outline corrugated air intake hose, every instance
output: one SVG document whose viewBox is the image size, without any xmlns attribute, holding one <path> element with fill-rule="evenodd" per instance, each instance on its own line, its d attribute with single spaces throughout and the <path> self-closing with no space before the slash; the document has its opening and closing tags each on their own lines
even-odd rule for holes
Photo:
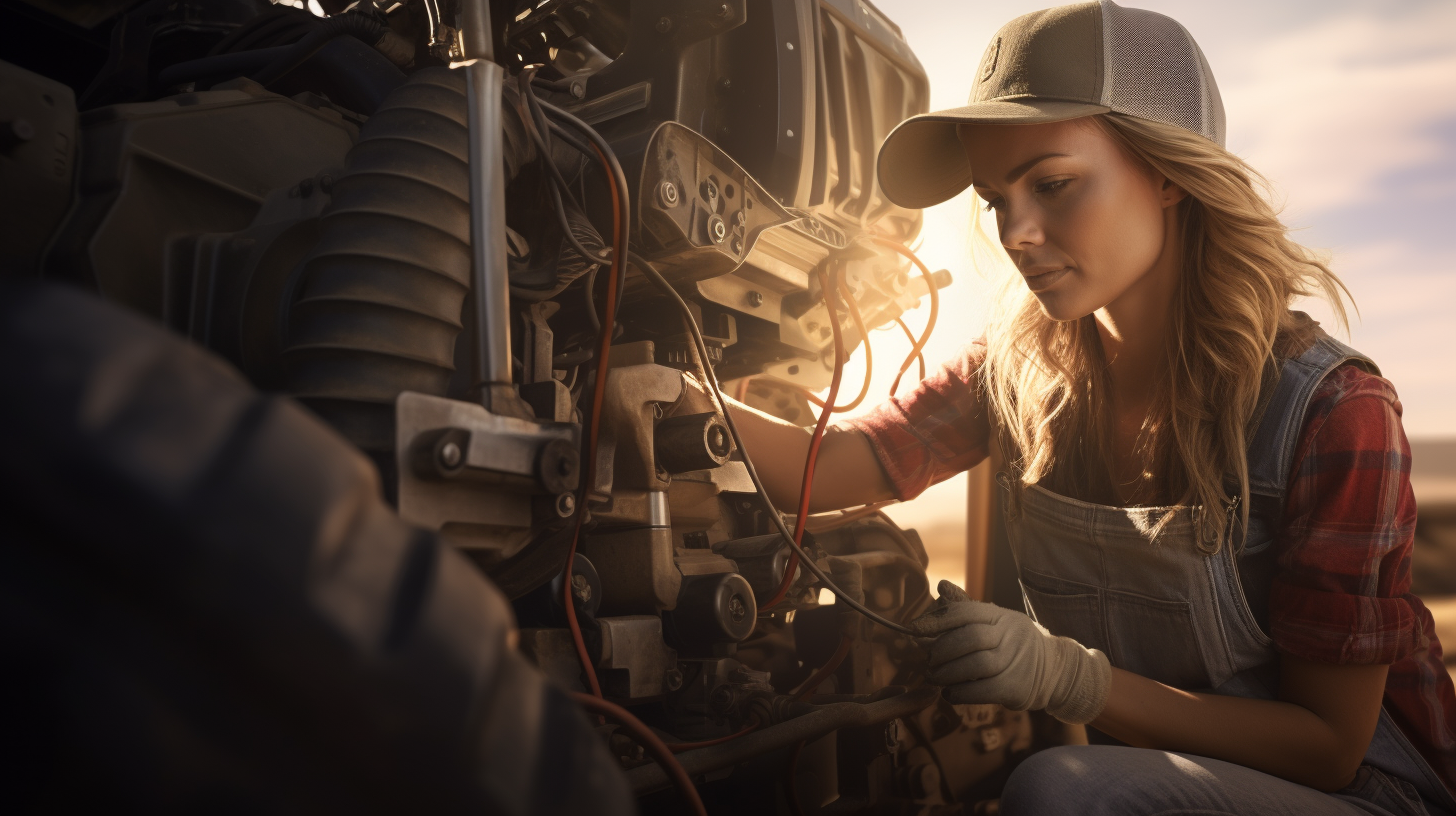
<svg viewBox="0 0 1456 816">
<path fill-rule="evenodd" d="M 453 371 L 457 338 L 462 329 L 462 309 L 471 283 L 467 110 L 463 72 L 432 68 L 421 70 L 391 94 L 363 126 L 358 143 L 348 153 L 345 173 L 334 183 L 332 201 L 320 219 L 320 238 L 304 263 L 289 315 L 284 357 L 285 387 L 383 465 L 393 447 L 395 398 L 404 390 L 444 396 Z M 506 170 L 508 181 L 534 153 L 514 109 L 515 88 L 506 85 Z"/>
</svg>

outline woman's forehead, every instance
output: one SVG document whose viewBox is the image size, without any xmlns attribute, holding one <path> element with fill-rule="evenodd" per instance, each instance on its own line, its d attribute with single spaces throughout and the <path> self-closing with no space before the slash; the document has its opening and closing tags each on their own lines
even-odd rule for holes
<svg viewBox="0 0 1456 816">
<path fill-rule="evenodd" d="M 1115 143 L 1106 132 L 1088 117 L 1057 122 L 1030 124 L 963 124 L 957 126 L 957 136 L 965 148 L 975 184 L 999 184 L 1023 165 L 1040 157 L 1055 156 L 1102 158 L 1117 151 Z"/>
</svg>

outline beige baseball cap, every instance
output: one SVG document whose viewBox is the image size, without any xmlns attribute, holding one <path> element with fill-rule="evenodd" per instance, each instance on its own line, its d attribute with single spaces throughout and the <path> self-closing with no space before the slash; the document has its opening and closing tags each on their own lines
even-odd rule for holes
<svg viewBox="0 0 1456 816">
<path fill-rule="evenodd" d="M 1224 146 L 1225 122 L 1222 101 L 1206 59 L 1186 28 L 1167 16 L 1146 10 L 1125 8 L 1104 0 L 1057 7 L 1021 16 L 1004 26 L 991 40 L 976 71 L 974 90 L 967 106 L 910 117 L 895 128 L 881 146 L 876 167 L 880 187 L 893 203 L 908 208 L 928 207 L 953 197 L 972 184 L 971 169 L 955 129 L 961 123 L 1025 124 L 1061 121 L 1100 113 L 1117 112 L 1182 127 Z"/>
</svg>

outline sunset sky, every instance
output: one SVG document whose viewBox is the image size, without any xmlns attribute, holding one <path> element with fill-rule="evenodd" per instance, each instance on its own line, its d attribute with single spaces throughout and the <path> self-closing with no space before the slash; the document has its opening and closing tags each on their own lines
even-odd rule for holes
<svg viewBox="0 0 1456 816">
<path fill-rule="evenodd" d="M 1268 177 L 1299 242 L 1331 253 L 1334 268 L 1351 290 L 1361 314 L 1353 319 L 1348 342 L 1374 358 L 1402 396 L 1407 434 L 1418 438 L 1456 437 L 1456 315 L 1456 44 L 1456 2 L 1233 0 L 1142 0 L 1122 5 L 1153 9 L 1178 19 L 1201 45 L 1219 84 L 1227 114 L 1229 147 Z M 932 111 L 965 104 L 981 51 L 995 30 L 1015 16 L 1047 6 L 1041 1 L 875 0 L 878 7 L 899 25 L 930 76 Z M 928 360 L 945 359 L 982 329 L 991 271 L 975 271 L 969 256 L 970 193 L 927 211 L 920 254 L 932 268 L 949 268 L 956 280 L 943 294 L 941 324 L 928 349 Z M 933 554 L 932 577 L 959 577 L 965 484 L 961 476 L 890 512 L 903 524 L 921 529 Z M 909 345 L 896 331 L 873 335 L 878 358 L 888 360 L 905 355 Z M 877 366 L 873 393 L 886 394 L 894 370 Z M 864 375 L 858 358 L 848 365 L 844 381 L 855 383 Z M 1317 304 L 1306 309 L 1333 329 L 1327 310 Z M 917 331 L 924 321 L 924 308 L 908 318 Z"/>
</svg>

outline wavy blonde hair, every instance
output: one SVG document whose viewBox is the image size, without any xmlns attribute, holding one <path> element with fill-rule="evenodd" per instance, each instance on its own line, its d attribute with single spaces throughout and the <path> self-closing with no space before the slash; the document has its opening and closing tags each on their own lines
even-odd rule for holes
<svg viewBox="0 0 1456 816">
<path fill-rule="evenodd" d="M 1161 497 L 1175 505 L 1220 509 L 1197 514 L 1201 538 L 1215 551 L 1225 539 L 1230 521 L 1225 485 L 1237 482 L 1245 522 L 1248 508 L 1247 444 L 1259 416 L 1261 387 L 1275 375 L 1276 343 L 1307 343 L 1314 325 L 1296 320 L 1289 308 L 1295 297 L 1319 294 L 1329 301 L 1342 326 L 1347 324 L 1344 301 L 1350 294 L 1321 257 L 1290 239 L 1267 195 L 1268 183 L 1244 161 L 1204 137 L 1174 126 L 1118 114 L 1092 117 L 1135 160 L 1155 170 L 1188 193 L 1176 211 L 1183 265 L 1175 296 L 1166 376 L 1134 451 L 1146 471 L 1165 473 Z M 1023 487 L 1040 483 L 1055 492 L 1115 504 L 1111 463 L 1110 381 L 1094 316 L 1061 322 L 1048 318 L 1017 275 L 1011 277 L 998 300 L 989 329 L 984 387 L 1012 473 L 1012 512 L 1018 512 Z"/>
</svg>

